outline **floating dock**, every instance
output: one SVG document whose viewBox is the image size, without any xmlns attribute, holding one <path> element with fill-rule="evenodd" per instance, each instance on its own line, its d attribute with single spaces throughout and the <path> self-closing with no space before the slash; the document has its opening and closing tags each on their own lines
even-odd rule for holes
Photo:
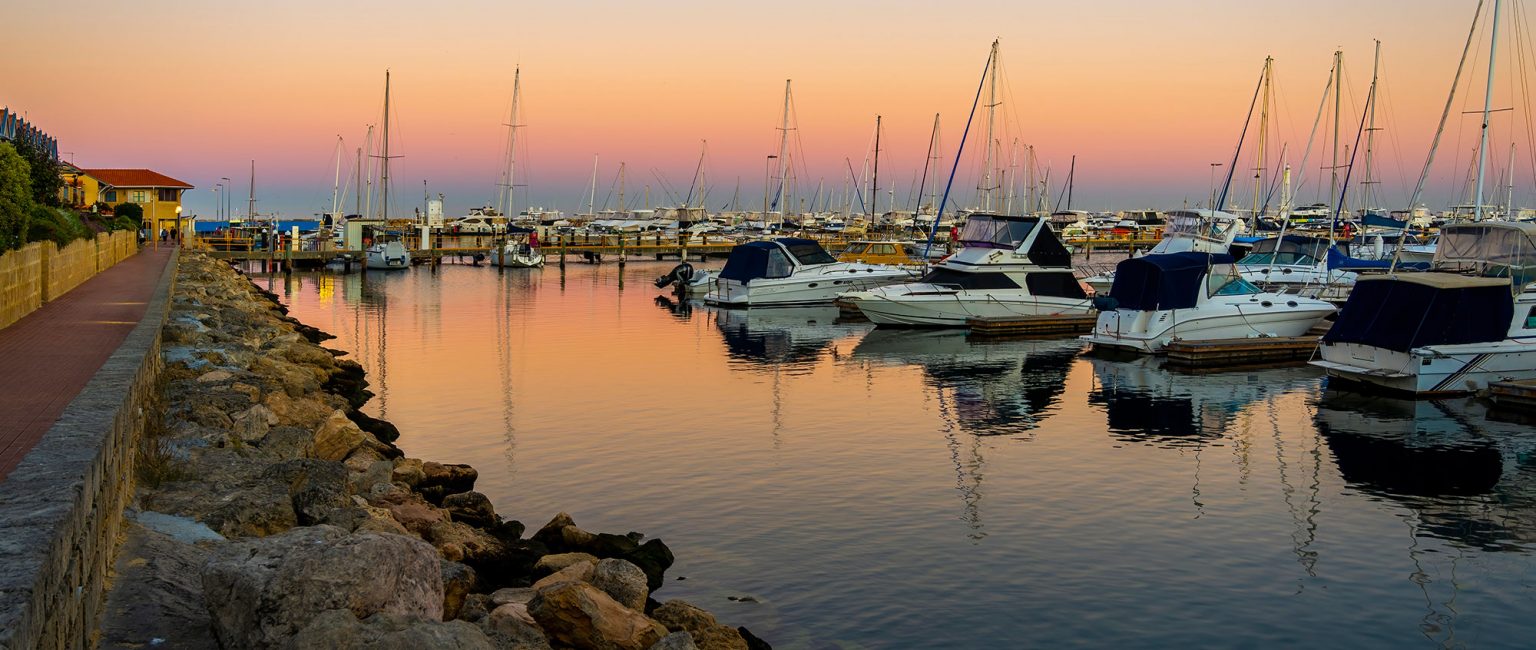
<svg viewBox="0 0 1536 650">
<path fill-rule="evenodd" d="M 1026 316 L 1002 318 L 972 318 L 967 321 L 971 337 L 988 339 L 1007 338 L 1049 338 L 1071 336 L 1091 332 L 1096 322 L 1097 314 L 1078 315 Z"/>
<path fill-rule="evenodd" d="M 1296 337 L 1274 337 L 1201 341 L 1173 341 L 1166 345 L 1163 350 L 1168 366 L 1192 370 L 1221 369 L 1262 365 L 1266 366 L 1303 363 L 1312 358 L 1320 337 L 1308 335 Z"/>
<path fill-rule="evenodd" d="M 1519 380 L 1511 381 L 1491 382 L 1488 387 L 1489 398 L 1500 408 L 1528 412 L 1536 412 L 1536 380 Z"/>
</svg>

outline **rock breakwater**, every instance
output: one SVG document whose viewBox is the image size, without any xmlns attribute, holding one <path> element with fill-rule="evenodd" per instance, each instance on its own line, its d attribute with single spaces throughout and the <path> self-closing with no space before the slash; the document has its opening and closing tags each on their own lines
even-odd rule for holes
<svg viewBox="0 0 1536 650">
<path fill-rule="evenodd" d="M 134 518 L 101 633 L 105 647 L 173 644 L 184 647 L 293 648 L 761 648 L 767 645 L 745 630 L 720 624 L 709 613 L 677 599 L 663 604 L 653 598 L 674 558 L 666 543 L 639 534 L 589 533 L 562 512 L 528 537 L 523 523 L 500 516 L 487 496 L 473 490 L 479 474 L 473 467 L 409 458 L 394 444 L 401 434 L 394 426 L 357 410 L 371 397 L 362 367 L 319 345 L 330 336 L 289 317 L 281 304 L 225 263 L 189 252 L 182 256 L 162 343 L 165 360 L 163 419 L 141 446 Z"/>
</svg>

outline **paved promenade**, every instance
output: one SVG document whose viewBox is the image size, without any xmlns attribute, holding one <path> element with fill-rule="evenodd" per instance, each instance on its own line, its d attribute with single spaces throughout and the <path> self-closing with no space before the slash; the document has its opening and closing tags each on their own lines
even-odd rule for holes
<svg viewBox="0 0 1536 650">
<path fill-rule="evenodd" d="M 171 255 L 173 248 L 162 246 L 157 249 L 149 247 L 96 276 L 6 328 L 0 330 L 0 481 L 4 480 L 47 431 L 73 399 L 142 318 Z"/>
</svg>

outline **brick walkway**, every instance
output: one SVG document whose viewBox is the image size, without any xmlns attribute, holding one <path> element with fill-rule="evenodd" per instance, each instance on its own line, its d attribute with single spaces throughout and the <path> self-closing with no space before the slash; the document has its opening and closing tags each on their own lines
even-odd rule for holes
<svg viewBox="0 0 1536 650">
<path fill-rule="evenodd" d="M 34 446 L 144 315 L 173 249 L 163 245 L 157 250 L 149 247 L 96 276 L 6 328 L 0 330 L 0 481 L 4 479 Z"/>
</svg>

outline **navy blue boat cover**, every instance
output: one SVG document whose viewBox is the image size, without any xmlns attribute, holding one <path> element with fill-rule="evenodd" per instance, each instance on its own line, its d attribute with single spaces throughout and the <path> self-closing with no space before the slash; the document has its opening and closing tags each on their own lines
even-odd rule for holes
<svg viewBox="0 0 1536 650">
<path fill-rule="evenodd" d="M 1336 248 L 1329 248 L 1327 254 L 1327 268 L 1341 270 L 1384 270 L 1392 268 L 1393 264 L 1392 259 L 1380 260 L 1367 260 L 1348 256 L 1342 253 Z M 1430 266 L 1430 262 L 1409 262 L 1399 260 L 1396 266 L 1397 269 L 1417 270 L 1427 270 Z"/>
<path fill-rule="evenodd" d="M 770 254 L 773 253 L 782 256 L 782 250 L 772 242 L 757 241 L 738 245 L 732 248 L 725 266 L 718 277 L 745 283 L 754 278 L 767 277 Z"/>
<path fill-rule="evenodd" d="M 1437 286 L 1401 278 L 1385 278 L 1357 283 L 1323 340 L 1330 343 L 1355 343 L 1403 352 L 1429 345 L 1445 345 L 1500 341 L 1506 338 L 1513 315 L 1513 304 L 1509 285 L 1459 286 Z"/>
<path fill-rule="evenodd" d="M 1191 308 L 1195 306 L 1202 290 L 1204 278 L 1211 265 L 1233 264 L 1231 255 L 1194 252 L 1180 252 L 1168 254 L 1150 255 L 1124 260 L 1117 265 L 1110 296 L 1120 308 L 1146 311 Z"/>
</svg>

